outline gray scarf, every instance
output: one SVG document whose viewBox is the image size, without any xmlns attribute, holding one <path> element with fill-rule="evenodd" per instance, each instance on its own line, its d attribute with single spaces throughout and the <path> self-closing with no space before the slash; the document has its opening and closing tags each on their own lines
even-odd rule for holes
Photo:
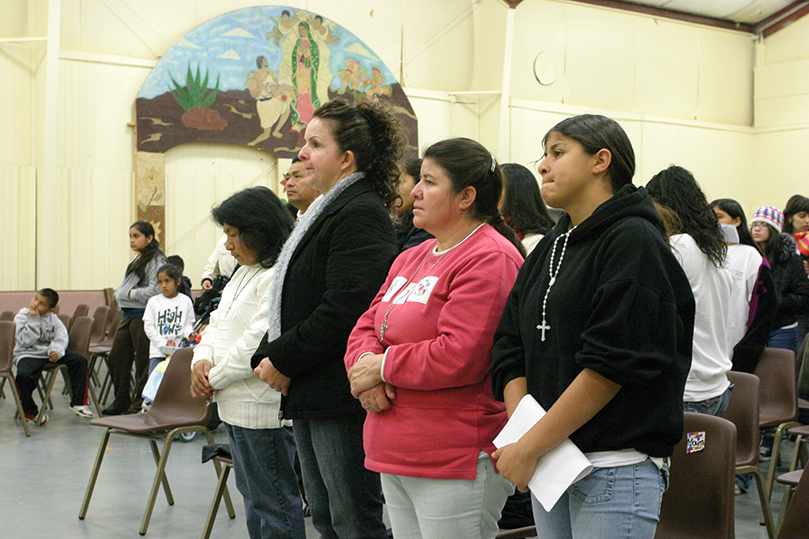
<svg viewBox="0 0 809 539">
<path fill-rule="evenodd" d="M 267 334 L 269 343 L 281 336 L 281 307 L 283 286 L 291 258 L 304 236 L 325 210 L 342 192 L 365 176 L 365 172 L 355 172 L 338 181 L 334 187 L 326 193 L 315 200 L 303 215 L 283 247 L 275 265 L 275 273 L 270 292 L 269 326 Z"/>
</svg>

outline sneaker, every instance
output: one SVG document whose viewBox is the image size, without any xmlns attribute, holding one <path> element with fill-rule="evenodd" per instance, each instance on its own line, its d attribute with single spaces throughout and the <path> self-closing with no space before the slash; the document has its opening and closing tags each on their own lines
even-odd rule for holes
<svg viewBox="0 0 809 539">
<path fill-rule="evenodd" d="M 37 418 L 36 414 L 29 414 L 25 413 L 25 420 L 38 426 L 43 426 L 47 423 L 49 418 L 47 414 L 42 414 L 37 422 Z"/>
<path fill-rule="evenodd" d="M 743 492 L 740 487 L 741 486 L 735 485 L 735 487 L 734 491 L 735 495 L 741 495 Z"/>
<path fill-rule="evenodd" d="M 760 448 L 760 459 L 758 459 L 762 462 L 767 462 L 771 459 L 772 453 L 772 447 L 762 445 Z"/>
<path fill-rule="evenodd" d="M 85 405 L 76 405 L 74 406 L 70 406 L 69 409 L 71 411 L 75 414 L 81 417 L 86 418 L 93 418 L 93 414 L 89 406 Z"/>
</svg>

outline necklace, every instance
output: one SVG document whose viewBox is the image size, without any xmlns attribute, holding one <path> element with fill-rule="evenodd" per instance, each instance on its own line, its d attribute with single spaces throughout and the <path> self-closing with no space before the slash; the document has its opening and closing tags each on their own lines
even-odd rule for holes
<svg viewBox="0 0 809 539">
<path fill-rule="evenodd" d="M 241 292 L 246 288 L 254 277 L 259 273 L 261 268 L 259 267 L 257 271 L 252 274 L 245 284 L 244 281 L 248 274 L 250 270 L 248 269 L 241 277 L 240 281 L 236 287 L 236 291 L 232 300 L 225 314 L 226 318 L 228 316 L 231 309 L 233 305 L 236 301 Z"/>
<path fill-rule="evenodd" d="M 549 270 L 550 280 L 544 296 L 542 307 L 542 324 L 538 325 L 537 329 L 541 331 L 541 341 L 545 342 L 545 333 L 552 328 L 546 323 L 546 311 L 549 294 L 553 285 L 555 284 L 557 276 L 561 267 L 568 242 L 570 235 L 576 227 L 576 225 L 563 234 L 557 237 L 554 241 L 550 259 Z M 557 244 L 564 235 L 564 240 L 558 263 L 554 269 L 554 261 Z"/>
<path fill-rule="evenodd" d="M 380 327 L 380 332 L 379 341 L 383 341 L 385 332 L 388 328 L 387 322 L 390 312 L 401 296 L 406 292 L 407 286 L 416 275 L 424 263 L 431 252 L 438 253 L 434 250 L 428 250 L 424 257 L 419 264 L 416 269 L 401 287 L 391 300 L 390 304 L 383 318 L 383 321 Z M 471 231 L 461 240 L 455 245 L 442 252 L 439 258 L 425 274 L 432 272 L 445 256 L 452 250 L 460 245 L 486 223 L 482 223 Z"/>
</svg>

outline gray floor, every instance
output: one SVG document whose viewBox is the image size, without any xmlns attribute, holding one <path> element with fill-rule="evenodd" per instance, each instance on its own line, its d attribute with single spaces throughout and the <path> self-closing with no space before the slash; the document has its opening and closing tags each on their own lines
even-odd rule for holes
<svg viewBox="0 0 809 539">
<path fill-rule="evenodd" d="M 50 420 L 45 427 L 34 427 L 31 438 L 26 438 L 22 426 L 14 420 L 14 403 L 0 398 L 0 539 L 26 538 L 137 538 L 155 467 L 147 441 L 120 436 L 111 438 L 86 519 L 80 522 L 77 517 L 103 429 L 90 426 L 88 420 L 77 417 L 67 409 L 69 398 L 61 394 L 61 379 L 54 390 L 55 410 L 49 410 Z M 175 499 L 175 506 L 168 506 L 161 492 L 156 504 L 147 536 L 164 539 L 200 537 L 216 481 L 214 469 L 210 463 L 200 464 L 200 454 L 204 439 L 199 437 L 190 443 L 173 443 L 167 473 Z M 736 537 L 740 539 L 766 539 L 766 529 L 759 525 L 758 498 L 754 485 L 751 493 L 736 497 Z M 237 517 L 230 521 L 221 506 L 212 535 L 214 539 L 247 538 L 241 501 L 231 477 L 229 482 Z M 777 521 L 783 489 L 779 484 L 773 494 L 773 510 Z M 307 537 L 313 539 L 319 537 L 307 517 Z M 226 441 L 227 437 L 222 428 L 214 432 L 217 441 Z M 791 454 L 792 444 L 787 442 L 786 453 Z"/>
</svg>

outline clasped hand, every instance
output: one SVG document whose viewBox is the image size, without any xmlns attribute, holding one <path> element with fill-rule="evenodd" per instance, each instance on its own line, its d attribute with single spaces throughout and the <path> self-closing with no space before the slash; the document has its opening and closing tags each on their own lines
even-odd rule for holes
<svg viewBox="0 0 809 539">
<path fill-rule="evenodd" d="M 254 373 L 263 381 L 271 387 L 284 395 L 288 395 L 288 389 L 292 378 L 286 376 L 278 371 L 271 362 L 269 358 L 265 357 L 261 361 L 258 366 L 254 369 Z"/>
</svg>

